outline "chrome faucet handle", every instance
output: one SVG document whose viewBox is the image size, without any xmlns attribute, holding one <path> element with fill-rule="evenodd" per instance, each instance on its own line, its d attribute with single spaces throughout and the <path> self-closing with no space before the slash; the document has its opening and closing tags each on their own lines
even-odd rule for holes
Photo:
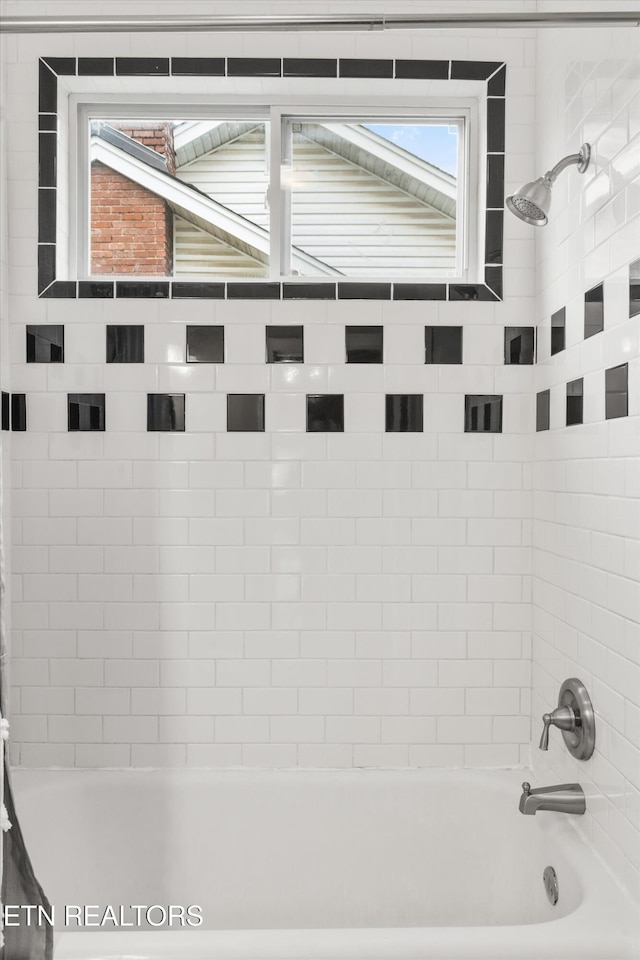
<svg viewBox="0 0 640 960">
<path fill-rule="evenodd" d="M 531 791 L 531 787 L 530 783 L 526 781 L 522 783 L 523 796 L 529 796 L 529 795 Z"/>
<path fill-rule="evenodd" d="M 576 728 L 576 716 L 574 710 L 569 706 L 556 707 L 551 713 L 545 713 L 542 718 L 544 724 L 539 746 L 539 750 L 548 751 L 549 735 L 549 730 L 552 725 L 557 727 L 562 730 L 573 732 Z"/>
</svg>

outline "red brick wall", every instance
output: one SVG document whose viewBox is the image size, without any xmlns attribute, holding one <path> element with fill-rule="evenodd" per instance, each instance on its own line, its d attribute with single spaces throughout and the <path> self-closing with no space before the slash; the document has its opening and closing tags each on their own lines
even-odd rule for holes
<svg viewBox="0 0 640 960">
<path fill-rule="evenodd" d="M 169 173 L 175 174 L 175 154 L 173 140 L 172 126 L 167 123 L 154 123 L 147 121 L 139 121 L 134 123 L 114 122 L 109 125 L 165 156 Z"/>
<path fill-rule="evenodd" d="M 91 167 L 91 274 L 129 274 L 167 276 L 172 274 L 172 217 L 170 208 L 163 199 L 96 160 Z M 171 127 L 167 124 L 126 126 L 122 124 L 112 124 L 123 132 L 166 156 L 169 172 L 175 173 L 175 160 Z"/>
</svg>

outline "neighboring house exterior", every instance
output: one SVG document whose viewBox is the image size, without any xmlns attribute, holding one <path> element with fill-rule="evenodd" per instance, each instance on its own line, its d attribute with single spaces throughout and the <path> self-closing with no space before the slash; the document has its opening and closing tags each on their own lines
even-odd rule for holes
<svg viewBox="0 0 640 960">
<path fill-rule="evenodd" d="M 254 121 L 190 121 L 183 123 L 127 127 L 116 123 L 96 125 L 91 138 L 92 182 L 92 272 L 131 273 L 185 277 L 268 277 L 269 246 L 268 155 L 264 124 Z M 456 179 L 361 126 L 353 124 L 301 123 L 293 125 L 291 211 L 292 275 L 368 277 L 382 275 L 415 280 L 449 276 L 455 272 L 456 236 Z M 129 246 L 118 263 L 118 224 L 107 222 L 104 188 L 109 176 L 114 177 L 118 202 L 112 206 L 112 216 L 138 245 L 137 229 L 148 241 L 134 270 Z M 132 208 L 129 215 L 123 212 L 128 199 Z M 122 186 L 125 181 L 130 182 L 130 196 Z"/>
</svg>

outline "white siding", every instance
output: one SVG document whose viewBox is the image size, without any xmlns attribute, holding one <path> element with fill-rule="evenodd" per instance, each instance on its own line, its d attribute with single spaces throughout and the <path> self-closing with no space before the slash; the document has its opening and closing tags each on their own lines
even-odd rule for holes
<svg viewBox="0 0 640 960">
<path fill-rule="evenodd" d="M 264 131 L 253 131 L 175 170 L 177 177 L 199 189 L 211 197 L 265 229 L 269 227 L 269 212 L 266 203 L 266 195 L 269 177 L 265 162 L 265 152 Z"/>
<path fill-rule="evenodd" d="M 267 276 L 267 267 L 244 253 L 229 246 L 193 224 L 174 214 L 174 276 L 199 276 L 204 277 L 216 275 L 263 278 Z"/>
<path fill-rule="evenodd" d="M 318 144 L 296 135 L 294 139 L 294 186 L 292 200 L 292 240 L 296 246 L 349 276 L 385 275 L 413 279 L 452 275 L 455 268 L 455 221 L 394 185 L 362 169 Z M 270 218 L 265 203 L 268 176 L 265 166 L 264 136 L 259 132 L 251 132 L 180 168 L 176 175 L 267 230 Z M 181 226 L 176 232 L 175 263 L 180 274 L 209 272 L 220 257 L 220 242 L 191 227 L 187 230 Z M 182 247 L 186 242 L 190 247 L 189 260 Z"/>
</svg>

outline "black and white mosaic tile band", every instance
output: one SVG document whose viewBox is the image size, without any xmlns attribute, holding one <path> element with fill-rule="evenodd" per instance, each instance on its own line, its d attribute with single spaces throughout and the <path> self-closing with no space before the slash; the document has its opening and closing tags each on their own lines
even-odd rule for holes
<svg viewBox="0 0 640 960">
<path fill-rule="evenodd" d="M 500 61 L 340 58 L 277 58 L 99 57 L 95 58 L 45 57 L 39 60 L 38 296 L 48 298 L 183 298 L 295 300 L 320 299 L 499 301 L 503 298 L 503 236 L 506 64 Z M 170 77 L 208 77 L 335 78 L 337 82 L 348 79 L 384 78 L 394 80 L 484 81 L 486 100 L 485 156 L 486 182 L 481 188 L 485 223 L 485 245 L 480 254 L 484 282 L 467 283 L 314 281 L 310 282 L 237 281 L 217 282 L 204 281 L 80 280 L 59 277 L 59 259 L 56 248 L 58 171 L 58 83 L 60 77 L 157 77 L 166 80 Z"/>
<path fill-rule="evenodd" d="M 425 396 L 421 394 L 385 394 L 384 420 L 379 429 L 389 433 L 403 432 L 418 433 L 424 432 L 425 414 Z M 188 395 L 155 393 L 147 395 L 147 432 L 185 432 L 188 428 Z M 296 429 L 312 432 L 345 432 L 345 398 L 343 394 L 307 394 L 306 399 L 306 426 L 301 422 Z M 71 393 L 67 395 L 68 432 L 104 432 L 107 428 L 107 396 L 99 393 Z M 226 431 L 231 432 L 265 432 L 265 414 L 269 399 L 263 394 L 230 394 L 226 395 Z M 463 426 L 465 433 L 501 433 L 503 429 L 503 395 L 464 395 Z M 584 392 L 584 379 L 580 378 L 566 384 L 566 418 L 564 423 L 551 423 L 551 389 L 543 390 L 536 395 L 535 428 L 537 432 L 546 431 L 552 427 L 573 426 L 583 424 Z M 628 363 L 605 370 L 605 420 L 629 416 Z M 27 427 L 27 396 L 23 393 L 10 394 L 2 391 L 2 430 L 25 431 Z"/>
<path fill-rule="evenodd" d="M 185 361 L 190 364 L 225 364 L 225 327 L 219 324 L 185 324 Z M 63 364 L 65 360 L 65 328 L 63 324 L 28 324 L 25 329 L 25 363 L 30 364 Z M 266 325 L 264 338 L 264 364 L 305 364 L 304 325 Z M 348 365 L 384 363 L 384 325 L 345 325 L 343 362 Z M 430 325 L 424 327 L 424 365 L 464 364 L 464 326 Z M 563 423 L 553 423 L 550 388 L 536 393 L 535 430 L 540 433 L 555 427 L 581 425 L 584 419 L 584 377 L 565 383 L 566 411 Z M 143 364 L 145 360 L 145 326 L 139 324 L 106 325 L 105 362 L 109 364 Z M 385 394 L 384 430 L 388 432 L 423 432 L 425 421 L 424 394 Z M 186 432 L 188 400 L 184 394 L 156 393 L 147 395 L 147 431 Z M 306 432 L 343 432 L 345 428 L 345 406 L 343 393 L 306 394 Z M 503 432 L 503 396 L 466 394 L 462 424 L 465 433 Z M 230 432 L 265 432 L 265 394 L 228 393 L 226 429 Z M 104 393 L 68 394 L 68 431 L 103 431 L 107 428 L 107 400 Z M 605 370 L 604 391 L 605 419 L 614 419 L 629 416 L 629 371 L 627 362 Z M 538 335 L 534 327 L 504 326 L 504 365 L 530 365 L 537 362 Z M 605 291 L 602 283 L 584 293 L 584 340 L 589 339 L 605 330 Z M 27 429 L 27 395 L 2 391 L 2 430 L 22 431 Z M 551 315 L 549 326 L 549 357 L 565 350 L 566 309 L 562 306 Z M 629 266 L 629 317 L 638 314 L 638 260 Z"/>
<path fill-rule="evenodd" d="M 346 325 L 344 329 L 344 363 L 349 364 L 384 364 L 384 325 Z M 268 364 L 305 364 L 303 325 L 270 325 L 265 325 L 265 340 L 264 361 Z M 185 325 L 186 363 L 221 364 L 225 362 L 225 325 Z M 145 326 L 136 324 L 120 325 L 107 324 L 106 329 L 105 363 L 133 363 L 140 364 L 145 362 Z M 424 327 L 424 364 L 463 364 L 464 326 L 439 325 Z M 26 363 L 63 363 L 65 359 L 65 326 L 60 324 L 43 324 L 26 326 Z M 504 327 L 504 364 L 534 364 L 536 332 L 534 327 Z"/>
</svg>

